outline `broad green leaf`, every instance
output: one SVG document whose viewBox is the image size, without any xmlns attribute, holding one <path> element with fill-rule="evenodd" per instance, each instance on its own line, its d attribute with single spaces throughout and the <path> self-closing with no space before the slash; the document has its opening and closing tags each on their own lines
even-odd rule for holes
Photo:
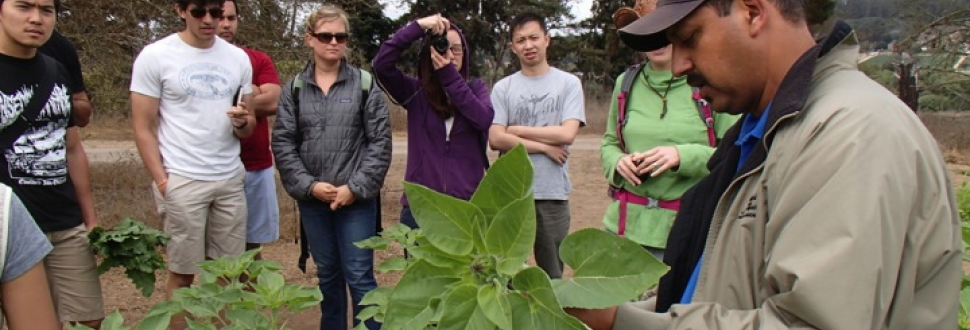
<svg viewBox="0 0 970 330">
<path fill-rule="evenodd" d="M 560 248 L 560 254 L 563 262 L 574 270 L 573 278 L 555 281 L 556 294 L 562 306 L 592 309 L 605 308 L 637 299 L 642 293 L 656 285 L 669 268 L 637 244 L 627 239 L 596 229 L 583 229 L 566 237 Z"/>
<path fill-rule="evenodd" d="M 529 194 L 532 186 L 533 176 L 532 164 L 524 147 L 520 144 L 496 160 L 486 173 L 471 199 L 471 203 L 479 207 L 482 211 L 486 220 L 486 227 L 499 211 L 515 201 L 520 199 Z"/>
<path fill-rule="evenodd" d="M 960 313 L 964 315 L 970 315 L 970 288 L 963 288 L 960 293 Z"/>
<path fill-rule="evenodd" d="M 454 288 L 447 296 L 441 306 L 442 317 L 439 323 L 438 330 L 493 330 L 497 327 L 486 317 L 484 313 L 479 307 L 477 299 L 478 290 L 474 285 L 466 284 Z"/>
<path fill-rule="evenodd" d="M 142 319 L 138 324 L 136 328 L 138 330 L 164 330 L 168 329 L 169 325 L 174 314 L 174 312 L 166 311 L 161 311 L 156 313 L 151 313 L 147 316 Z"/>
<path fill-rule="evenodd" d="M 360 303 L 360 305 L 366 306 L 369 305 L 386 305 L 388 302 L 389 296 L 393 289 L 389 287 L 379 287 L 379 288 L 372 290 L 365 294 Z"/>
<path fill-rule="evenodd" d="M 368 249 L 381 251 L 382 250 L 386 250 L 389 248 L 390 242 L 389 240 L 378 236 L 374 236 L 360 241 L 352 243 L 357 247 L 363 249 Z"/>
<path fill-rule="evenodd" d="M 258 292 L 260 288 L 264 288 L 268 293 L 274 293 L 279 291 L 283 286 L 285 281 L 282 275 L 278 273 L 263 273 L 258 277 L 256 288 Z"/>
<path fill-rule="evenodd" d="M 225 317 L 233 323 L 248 329 L 267 329 L 269 326 L 269 322 L 264 315 L 255 310 L 241 309 L 230 309 L 225 311 Z"/>
<path fill-rule="evenodd" d="M 427 309 L 434 298 L 441 298 L 451 285 L 461 279 L 450 274 L 449 270 L 434 266 L 422 260 L 418 260 L 412 264 L 394 289 L 390 293 L 388 306 L 384 318 L 385 330 L 392 330 L 401 329 L 406 330 L 423 329 L 434 315 L 434 310 Z M 427 312 L 426 319 L 416 317 Z"/>
<path fill-rule="evenodd" d="M 476 248 L 482 249 L 481 235 L 485 234 L 480 231 L 484 216 L 477 206 L 470 203 L 432 190 L 420 185 L 404 182 L 405 190 L 414 216 L 422 230 L 425 237 L 438 248 L 445 252 L 455 255 L 465 255 L 470 253 Z"/>
<path fill-rule="evenodd" d="M 104 329 L 118 329 L 116 330 L 128 329 L 124 327 L 124 319 L 120 312 L 116 311 L 106 317 L 103 321 L 101 327 Z"/>
<path fill-rule="evenodd" d="M 187 326 L 188 324 L 187 330 L 219 330 L 212 324 L 202 323 L 189 318 L 186 319 Z"/>
<path fill-rule="evenodd" d="M 487 253 L 501 257 L 513 263 L 524 263 L 528 258 L 534 245 L 536 233 L 536 225 L 535 204 L 532 194 L 528 194 L 508 205 L 496 214 L 487 230 L 485 237 L 485 244 Z"/>
<path fill-rule="evenodd" d="M 364 321 L 372 318 L 377 315 L 380 311 L 380 307 L 378 306 L 370 306 L 360 310 L 362 311 L 358 314 L 356 318 L 361 321 Z"/>
<path fill-rule="evenodd" d="M 494 285 L 487 285 L 479 288 L 477 295 L 477 301 L 479 306 L 482 310 L 487 318 L 500 329 L 507 330 L 513 329 L 511 315 L 511 307 L 508 300 L 508 294 L 504 293 Z"/>
<path fill-rule="evenodd" d="M 412 229 L 406 225 L 399 223 L 385 229 L 381 233 L 381 237 L 390 240 L 397 242 L 403 245 L 407 245 L 407 238 L 408 234 Z"/>
<path fill-rule="evenodd" d="M 376 267 L 377 272 L 385 273 L 395 271 L 402 271 L 406 269 L 407 265 L 407 261 L 403 258 L 392 258 L 386 260 Z"/>
<path fill-rule="evenodd" d="M 468 267 L 473 260 L 468 254 L 459 256 L 447 253 L 439 249 L 426 238 L 424 236 L 416 238 L 418 245 L 407 250 L 411 258 L 423 260 L 437 267 L 449 269 L 455 274 L 468 273 Z"/>
<path fill-rule="evenodd" d="M 517 274 L 513 279 L 513 286 L 516 291 L 508 295 L 511 307 L 513 323 L 517 329 L 546 329 L 569 330 L 588 330 L 587 326 L 577 319 L 565 313 L 559 304 L 551 286 L 549 278 L 540 268 L 531 267 Z"/>
</svg>

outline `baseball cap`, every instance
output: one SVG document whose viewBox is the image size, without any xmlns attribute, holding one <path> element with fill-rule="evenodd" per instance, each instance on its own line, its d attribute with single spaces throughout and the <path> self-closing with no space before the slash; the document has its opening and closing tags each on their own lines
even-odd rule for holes
<svg viewBox="0 0 970 330">
<path fill-rule="evenodd" d="M 666 36 L 665 30 L 683 19 L 701 5 L 706 0 L 659 0 L 656 9 L 642 16 L 638 19 L 627 25 L 618 31 L 619 36 L 622 42 L 627 46 L 637 51 L 645 52 L 655 50 L 664 47 L 670 43 Z"/>
</svg>

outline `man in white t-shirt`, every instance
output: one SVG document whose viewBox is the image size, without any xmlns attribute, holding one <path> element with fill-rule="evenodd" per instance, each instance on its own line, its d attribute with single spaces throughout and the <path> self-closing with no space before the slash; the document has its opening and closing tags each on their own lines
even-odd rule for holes
<svg viewBox="0 0 970 330">
<path fill-rule="evenodd" d="M 167 284 L 168 296 L 176 288 L 190 286 L 198 270 L 196 263 L 211 258 L 237 255 L 244 250 L 246 235 L 246 205 L 243 184 L 245 171 L 239 157 L 239 139 L 251 136 L 256 123 L 254 114 L 246 106 L 252 99 L 252 70 L 248 56 L 240 49 L 216 36 L 216 28 L 223 13 L 223 0 L 176 0 L 176 11 L 186 25 L 184 30 L 155 42 L 144 48 L 134 62 L 131 87 L 132 119 L 136 144 L 142 159 L 154 182 L 156 202 L 166 232 L 173 236 L 166 249 L 170 274 Z"/>
</svg>

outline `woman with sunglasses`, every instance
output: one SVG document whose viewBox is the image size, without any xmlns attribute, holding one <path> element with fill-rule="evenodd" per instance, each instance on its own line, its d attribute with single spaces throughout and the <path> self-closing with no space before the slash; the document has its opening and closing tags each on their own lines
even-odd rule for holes
<svg viewBox="0 0 970 330">
<path fill-rule="evenodd" d="M 488 88 L 481 79 L 470 77 L 470 57 L 467 43 L 459 28 L 437 13 L 417 20 L 401 28 L 388 40 L 383 43 L 373 63 L 378 83 L 390 97 L 391 101 L 407 109 L 408 143 L 406 181 L 421 184 L 441 193 L 465 200 L 469 200 L 482 178 L 488 165 L 486 154 L 487 133 L 494 115 Z M 423 40 L 420 48 L 417 77 L 408 76 L 396 66 L 404 53 L 415 41 Z M 409 207 L 407 196 L 402 196 L 401 222 L 413 228 L 418 227 Z"/>
<path fill-rule="evenodd" d="M 345 57 L 350 26 L 347 14 L 337 7 L 326 5 L 309 14 L 305 30 L 305 42 L 312 50 L 312 56 L 305 69 L 282 88 L 277 118 L 272 136 L 272 147 L 283 184 L 288 193 L 297 200 L 310 252 L 316 266 L 320 289 L 324 299 L 321 305 L 322 316 L 320 330 L 347 329 L 347 300 L 345 290 L 349 285 L 355 317 L 361 310 L 360 302 L 364 295 L 377 287 L 373 271 L 373 251 L 355 247 L 353 243 L 375 235 L 376 200 L 389 166 L 392 148 L 387 108 L 381 90 L 373 88 L 365 95 L 362 87 L 365 73 L 347 63 Z M 375 321 L 368 321 L 367 328 L 373 330 L 381 328 Z"/>
</svg>

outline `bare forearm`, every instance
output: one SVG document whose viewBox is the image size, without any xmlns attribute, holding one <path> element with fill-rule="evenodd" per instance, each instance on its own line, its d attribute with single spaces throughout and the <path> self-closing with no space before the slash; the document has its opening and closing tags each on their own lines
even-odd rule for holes
<svg viewBox="0 0 970 330">
<path fill-rule="evenodd" d="M 256 118 L 262 118 L 276 115 L 278 107 L 278 103 L 281 90 L 280 86 L 275 84 L 265 84 L 254 89 L 254 92 L 258 90 L 258 93 L 254 93 L 253 101 L 255 114 Z"/>
<path fill-rule="evenodd" d="M 96 226 L 97 222 L 90 182 L 89 166 L 85 151 L 79 137 L 78 128 L 68 128 L 67 137 L 68 148 L 67 163 L 69 176 L 74 186 L 75 192 L 82 214 L 83 221 L 88 228 L 92 228 Z"/>
<path fill-rule="evenodd" d="M 93 111 L 92 106 L 87 96 L 86 92 L 80 92 L 72 95 L 73 108 L 72 110 L 75 123 L 77 127 L 86 127 L 90 122 L 91 116 Z"/>
<path fill-rule="evenodd" d="M 501 151 L 507 151 L 512 149 L 521 144 L 526 148 L 527 152 L 532 154 L 545 152 L 545 150 L 549 145 L 539 142 L 521 138 L 512 134 L 501 132 L 496 133 L 493 130 L 490 134 L 490 144 L 493 149 Z"/>
<path fill-rule="evenodd" d="M 510 134 L 513 134 L 523 139 L 530 140 L 556 146 L 569 145 L 573 143 L 577 132 L 572 127 L 564 126 L 546 126 L 542 127 L 520 126 L 514 126 L 509 128 Z"/>
<path fill-rule="evenodd" d="M 150 128 L 135 128 L 134 133 L 135 143 L 142 161 L 153 180 L 157 183 L 163 182 L 167 177 L 163 164 L 157 137 L 154 130 Z"/>
</svg>

